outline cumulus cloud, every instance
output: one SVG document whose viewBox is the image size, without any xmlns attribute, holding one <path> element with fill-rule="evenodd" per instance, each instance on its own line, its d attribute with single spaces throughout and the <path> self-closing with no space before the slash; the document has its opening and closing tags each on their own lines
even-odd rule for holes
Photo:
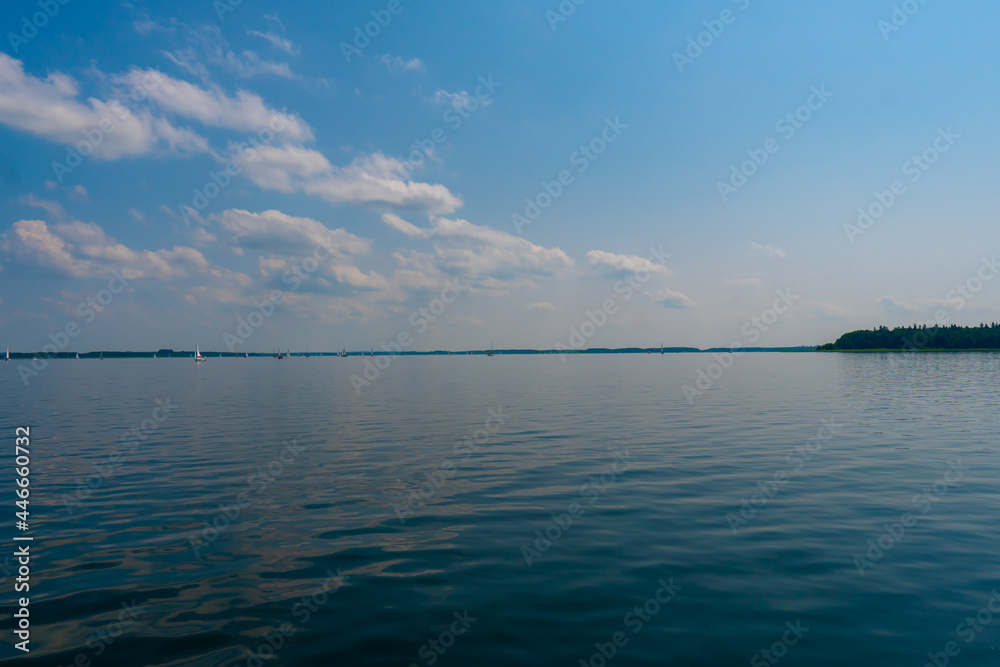
<svg viewBox="0 0 1000 667">
<path fill-rule="evenodd" d="M 499 278 L 509 278 L 516 274 L 532 274 L 555 275 L 572 266 L 573 262 L 561 249 L 538 246 L 520 237 L 485 226 L 476 225 L 466 220 L 431 216 L 432 227 L 420 228 L 392 214 L 383 216 L 383 222 L 414 238 L 435 240 L 435 252 L 438 262 L 449 269 L 469 275 L 492 275 Z"/>
<path fill-rule="evenodd" d="M 309 218 L 291 216 L 276 210 L 269 210 L 257 213 L 231 208 L 215 218 L 230 244 L 244 249 L 278 249 L 291 254 L 311 253 L 311 249 L 317 246 L 325 249 L 339 256 L 367 254 L 371 252 L 371 241 L 357 236 L 342 229 L 330 229 L 317 220 Z"/>
<path fill-rule="evenodd" d="M 275 135 L 277 140 L 301 142 L 314 139 L 312 129 L 300 117 L 268 107 L 260 96 L 243 90 L 237 91 L 235 97 L 229 96 L 217 86 L 203 87 L 165 75 L 154 70 L 143 70 L 134 68 L 125 74 L 113 77 L 114 83 L 134 87 L 141 86 L 144 81 L 152 81 L 147 93 L 164 111 L 195 120 L 205 125 L 243 131 L 258 132 L 267 128 L 284 127 Z"/>
<path fill-rule="evenodd" d="M 668 288 L 664 288 L 654 295 L 654 301 L 659 304 L 667 308 L 674 309 L 686 309 L 691 308 L 697 305 L 694 301 L 684 294 L 680 292 L 673 291 Z"/>
<path fill-rule="evenodd" d="M 210 270 L 208 260 L 196 249 L 183 246 L 153 251 L 147 250 L 133 250 L 107 235 L 101 227 L 92 223 L 76 222 L 56 224 L 51 230 L 45 221 L 37 220 L 22 220 L 15 223 L 0 247 L 13 261 L 48 268 L 57 274 L 77 278 L 107 277 L 112 270 L 126 270 L 128 277 L 139 278 L 153 277 L 163 281 Z"/>
<path fill-rule="evenodd" d="M 102 101 L 91 97 L 86 104 L 79 101 L 80 91 L 78 82 L 70 76 L 53 72 L 42 80 L 24 71 L 22 62 L 0 52 L 0 123 L 54 142 L 75 145 L 85 140 L 92 145 L 92 156 L 101 159 L 111 159 L 146 154 L 162 148 L 180 152 L 201 152 L 207 150 L 207 142 L 188 128 L 176 127 L 163 118 L 154 118 L 148 109 L 140 108 L 132 111 L 117 98 Z M 142 91 L 154 84 L 148 79 L 139 83 Z"/>
<path fill-rule="evenodd" d="M 252 156 L 238 155 L 234 157 L 243 165 L 245 175 L 262 188 L 287 192 L 302 192 L 320 197 L 331 203 L 382 204 L 421 210 L 431 213 L 450 213 L 462 206 L 462 200 L 442 185 L 435 185 L 408 180 L 406 168 L 400 160 L 377 153 L 358 157 L 345 167 L 333 166 L 322 153 L 302 146 L 272 146 L 259 147 Z"/>
</svg>

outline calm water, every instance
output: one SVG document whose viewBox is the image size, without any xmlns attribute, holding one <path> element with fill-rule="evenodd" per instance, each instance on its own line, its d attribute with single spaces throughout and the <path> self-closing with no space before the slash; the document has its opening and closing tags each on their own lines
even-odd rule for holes
<svg viewBox="0 0 1000 667">
<path fill-rule="evenodd" d="M 604 664 L 600 643 L 616 665 L 764 665 L 922 665 L 954 640 L 952 665 L 997 665 L 1000 618 L 986 607 L 1000 580 L 1000 459 L 997 452 L 1000 354 L 906 355 L 747 354 L 689 405 L 681 389 L 713 360 L 706 354 L 557 357 L 399 357 L 358 397 L 348 378 L 363 369 L 357 358 L 261 359 L 55 361 L 25 389 L 12 363 L 0 368 L 0 420 L 12 450 L 14 422 L 32 426 L 33 651 L 22 664 L 70 665 L 82 654 L 94 665 L 557 665 Z M 958 625 L 981 610 L 977 630 Z M 126 436 L 146 422 L 145 441 Z M 13 584 L 3 583 L 6 613 Z M 892 528 L 909 511 L 908 528 Z"/>
</svg>

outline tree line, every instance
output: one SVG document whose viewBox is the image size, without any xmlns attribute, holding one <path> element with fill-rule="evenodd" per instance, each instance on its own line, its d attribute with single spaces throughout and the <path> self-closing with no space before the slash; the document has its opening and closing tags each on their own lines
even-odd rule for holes
<svg viewBox="0 0 1000 667">
<path fill-rule="evenodd" d="M 817 350 L 823 351 L 888 349 L 894 350 L 947 349 L 952 350 L 975 349 L 1000 349 L 1000 323 L 995 322 L 990 324 L 982 323 L 977 327 L 966 327 L 955 325 L 945 327 L 937 326 L 915 325 L 890 329 L 883 325 L 870 330 L 860 330 L 847 333 L 838 338 L 836 342 L 819 346 Z"/>
</svg>

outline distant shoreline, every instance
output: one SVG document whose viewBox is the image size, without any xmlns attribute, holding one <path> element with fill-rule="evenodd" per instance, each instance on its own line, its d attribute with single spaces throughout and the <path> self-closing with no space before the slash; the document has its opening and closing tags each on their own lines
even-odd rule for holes
<svg viewBox="0 0 1000 667">
<path fill-rule="evenodd" d="M 492 350 L 496 356 L 511 355 L 568 354 L 660 354 L 661 348 L 593 348 L 578 350 L 562 350 L 500 349 Z M 160 359 L 173 358 L 189 359 L 194 357 L 194 350 L 127 351 L 100 350 L 79 353 L 79 359 L 103 359 L 123 358 L 152 359 L 154 354 Z M 404 351 L 396 353 L 384 351 L 355 351 L 346 353 L 346 357 L 392 356 L 487 356 L 490 349 L 456 351 L 441 350 L 429 351 Z M 10 352 L 11 360 L 52 359 L 76 359 L 77 352 L 37 353 Z M 209 359 L 218 358 L 245 358 L 273 358 L 275 353 L 227 352 L 203 350 L 202 355 Z M 741 348 L 740 352 L 815 352 L 818 346 L 797 346 L 793 347 Z M 663 354 L 732 352 L 730 348 L 714 348 L 702 349 L 690 347 L 662 348 Z M 339 352 L 284 352 L 283 357 L 341 357 Z"/>
</svg>

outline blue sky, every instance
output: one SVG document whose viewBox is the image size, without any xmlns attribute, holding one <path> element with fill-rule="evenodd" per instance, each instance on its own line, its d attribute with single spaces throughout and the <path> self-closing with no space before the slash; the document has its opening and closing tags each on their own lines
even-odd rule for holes
<svg viewBox="0 0 1000 667">
<path fill-rule="evenodd" d="M 998 286 L 988 281 L 961 306 L 950 295 L 996 253 L 997 72 L 1000 58 L 993 33 L 1000 9 L 990 3 L 896 2 L 780 3 L 752 0 L 675 3 L 563 2 L 522 0 L 498 3 L 353 2 L 123 3 L 8 2 L 0 67 L 0 285 L 0 338 L 15 350 L 39 349 L 71 321 L 81 326 L 67 350 L 183 348 L 228 349 L 239 322 L 262 304 L 269 314 L 235 350 L 365 348 L 413 333 L 412 349 L 556 346 L 612 298 L 617 306 L 586 340 L 586 346 L 750 344 L 741 330 L 788 288 L 797 299 L 754 343 L 761 345 L 818 344 L 853 329 L 928 321 L 943 309 L 960 325 L 997 320 Z M 899 195 L 863 234 L 844 229 L 898 180 Z M 465 287 L 425 328 L 416 324 L 449 283 Z M 374 16 L 385 22 L 358 51 L 346 47 Z M 546 204 L 531 224 L 515 224 L 528 199 Z M 116 294 L 103 293 L 117 270 L 129 283 Z M 936 161 L 916 170 L 905 163 L 927 150 Z M 755 154 L 746 183 L 729 177 Z M 81 145 L 89 154 L 69 168 L 68 153 Z M 631 279 L 636 287 L 626 299 L 618 285 Z M 87 298 L 109 301 L 91 315 Z M 251 153 L 240 146 L 252 136 L 261 143 Z M 720 181 L 740 184 L 720 195 Z"/>
</svg>

